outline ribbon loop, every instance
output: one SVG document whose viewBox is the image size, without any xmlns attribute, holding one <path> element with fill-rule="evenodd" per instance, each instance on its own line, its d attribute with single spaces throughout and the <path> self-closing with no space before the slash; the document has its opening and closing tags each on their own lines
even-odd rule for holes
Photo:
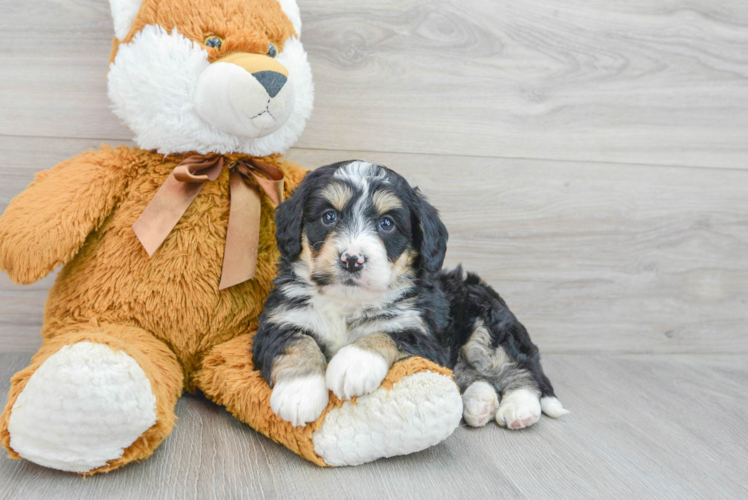
<svg viewBox="0 0 748 500">
<path fill-rule="evenodd" d="M 276 206 L 283 201 L 284 173 L 278 168 L 250 157 L 238 160 L 229 180 L 231 202 L 219 291 L 253 278 L 256 270 L 261 219 L 261 196 L 249 180 L 253 180 Z M 225 166 L 224 157 L 215 155 L 193 155 L 185 159 L 177 165 L 133 226 L 133 230 L 148 254 L 152 256 L 168 236 L 197 196 L 205 183 L 215 181 Z"/>
<path fill-rule="evenodd" d="M 187 158 L 174 168 L 173 175 L 179 182 L 199 182 L 204 183 L 210 181 L 215 181 L 219 176 L 223 169 L 224 163 L 223 157 L 207 158 L 203 159 L 199 157 L 193 156 Z"/>
</svg>

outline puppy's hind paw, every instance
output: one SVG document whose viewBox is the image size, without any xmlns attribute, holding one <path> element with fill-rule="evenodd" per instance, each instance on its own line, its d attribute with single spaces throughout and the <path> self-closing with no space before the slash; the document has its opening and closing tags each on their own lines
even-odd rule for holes
<svg viewBox="0 0 748 500">
<path fill-rule="evenodd" d="M 362 349 L 353 345 L 349 345 L 340 349 L 327 366 L 326 379 L 327 386 L 341 400 L 351 399 L 352 397 L 366 395 L 377 389 L 387 374 L 389 368 L 387 363 L 381 355 Z"/>
<path fill-rule="evenodd" d="M 496 415 L 496 420 L 499 425 L 511 429 L 520 429 L 531 426 L 539 420 L 541 413 L 540 399 L 536 394 L 527 389 L 519 389 L 507 393 L 503 396 Z"/>
<path fill-rule="evenodd" d="M 493 418 L 497 410 L 498 404 L 498 399 L 496 391 L 491 385 L 484 381 L 476 381 L 467 388 L 462 396 L 463 402 L 463 417 L 467 424 L 473 427 L 483 427 L 489 420 Z"/>
<path fill-rule="evenodd" d="M 309 422 L 316 421 L 328 405 L 329 393 L 325 385 L 325 379 L 319 374 L 306 377 L 296 378 L 276 383 L 271 394 L 270 403 L 272 410 L 281 418 L 289 422 L 295 427 L 304 425 Z"/>
</svg>

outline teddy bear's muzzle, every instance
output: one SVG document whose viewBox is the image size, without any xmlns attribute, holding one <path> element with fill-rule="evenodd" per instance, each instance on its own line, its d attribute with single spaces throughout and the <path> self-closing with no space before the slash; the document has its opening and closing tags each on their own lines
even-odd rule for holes
<svg viewBox="0 0 748 500">
<path fill-rule="evenodd" d="M 293 108 L 294 100 L 293 87 L 288 70 L 275 59 L 263 55 L 243 53 L 234 53 L 217 60 L 205 69 L 199 77 L 193 99 L 196 112 L 201 119 L 222 130 L 245 138 L 259 138 L 276 131 L 287 121 Z"/>
</svg>

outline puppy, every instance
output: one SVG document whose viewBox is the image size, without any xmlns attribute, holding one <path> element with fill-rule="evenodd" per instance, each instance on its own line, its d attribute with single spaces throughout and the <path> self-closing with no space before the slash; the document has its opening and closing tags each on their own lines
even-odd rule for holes
<svg viewBox="0 0 748 500">
<path fill-rule="evenodd" d="M 329 390 L 343 400 L 367 394 L 377 389 L 392 365 L 406 356 L 420 356 L 453 369 L 456 381 L 463 392 L 464 418 L 470 426 L 482 426 L 494 417 L 499 425 L 518 430 L 537 422 L 542 411 L 553 418 L 565 413 L 541 367 L 538 349 L 498 294 L 474 274 L 465 275 L 460 267 L 450 272 L 441 271 L 449 235 L 435 208 L 400 175 L 384 167 L 360 161 L 349 161 L 322 167 L 310 173 L 289 199 L 278 207 L 276 214 L 277 240 L 281 258 L 275 286 L 267 300 L 254 341 L 253 361 L 273 389 L 270 403 L 275 414 L 297 426 L 316 420 L 328 404 Z"/>
</svg>

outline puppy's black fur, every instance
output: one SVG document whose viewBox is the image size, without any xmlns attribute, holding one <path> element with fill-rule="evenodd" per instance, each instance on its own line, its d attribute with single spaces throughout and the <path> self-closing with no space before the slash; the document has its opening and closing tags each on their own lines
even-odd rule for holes
<svg viewBox="0 0 748 500">
<path fill-rule="evenodd" d="M 414 255 L 410 266 L 396 283 L 403 291 L 391 294 L 380 304 L 363 308 L 345 320 L 351 333 L 375 321 L 388 325 L 385 330 L 402 354 L 421 356 L 454 370 L 458 383 L 463 391 L 474 381 L 487 381 L 501 395 L 510 390 L 528 388 L 540 397 L 554 396 L 553 388 L 542 370 L 538 349 L 531 341 L 527 331 L 511 312 L 502 298 L 476 275 L 463 272 L 461 266 L 452 271 L 442 270 L 447 245 L 448 233 L 435 208 L 401 176 L 385 167 L 372 166 L 364 182 L 357 183 L 357 177 L 340 174 L 341 169 L 351 168 L 352 162 L 342 162 L 317 169 L 308 175 L 290 198 L 278 208 L 276 214 L 277 240 L 281 255 L 275 286 L 266 303 L 254 344 L 253 358 L 255 366 L 272 386 L 272 365 L 300 335 L 311 336 L 329 360 L 335 353 L 323 331 L 316 331 L 304 323 L 285 323 L 277 319 L 283 312 L 311 310 L 313 297 L 324 296 L 329 287 L 344 286 L 335 272 L 312 272 L 309 280 L 298 273 L 305 240 L 311 253 L 320 251 L 346 229 L 345 224 L 359 217 L 358 226 L 371 227 L 382 216 L 359 199 L 385 189 L 400 201 L 402 205 L 387 214 L 397 227 L 391 234 L 377 230 L 391 264 L 408 251 Z M 339 183 L 353 194 L 345 206 L 334 210 L 337 215 L 334 228 L 319 220 L 332 210 L 330 204 L 319 194 L 332 183 Z M 422 321 L 417 328 L 398 321 L 398 315 L 411 315 L 415 312 Z M 490 360 L 502 359 L 498 365 Z M 479 350 L 481 358 L 474 357 Z"/>
<path fill-rule="evenodd" d="M 454 369 L 461 360 L 461 348 L 466 345 L 474 331 L 476 322 L 482 322 L 490 334 L 490 348 L 495 349 L 501 347 L 518 370 L 527 370 L 540 391 L 540 397 L 555 396 L 552 385 L 543 372 L 540 362 L 540 354 L 537 346 L 533 344 L 526 329 L 517 319 L 497 292 L 475 274 L 469 272 L 465 277 L 461 265 L 451 271 L 440 271 L 437 276 L 439 287 L 449 303 L 449 323 L 440 341 L 444 345 L 450 346 L 450 361 L 448 366 Z M 461 373 L 456 373 L 456 377 L 463 391 L 472 380 L 461 380 Z M 504 388 L 500 386 L 496 388 L 502 393 Z"/>
</svg>

